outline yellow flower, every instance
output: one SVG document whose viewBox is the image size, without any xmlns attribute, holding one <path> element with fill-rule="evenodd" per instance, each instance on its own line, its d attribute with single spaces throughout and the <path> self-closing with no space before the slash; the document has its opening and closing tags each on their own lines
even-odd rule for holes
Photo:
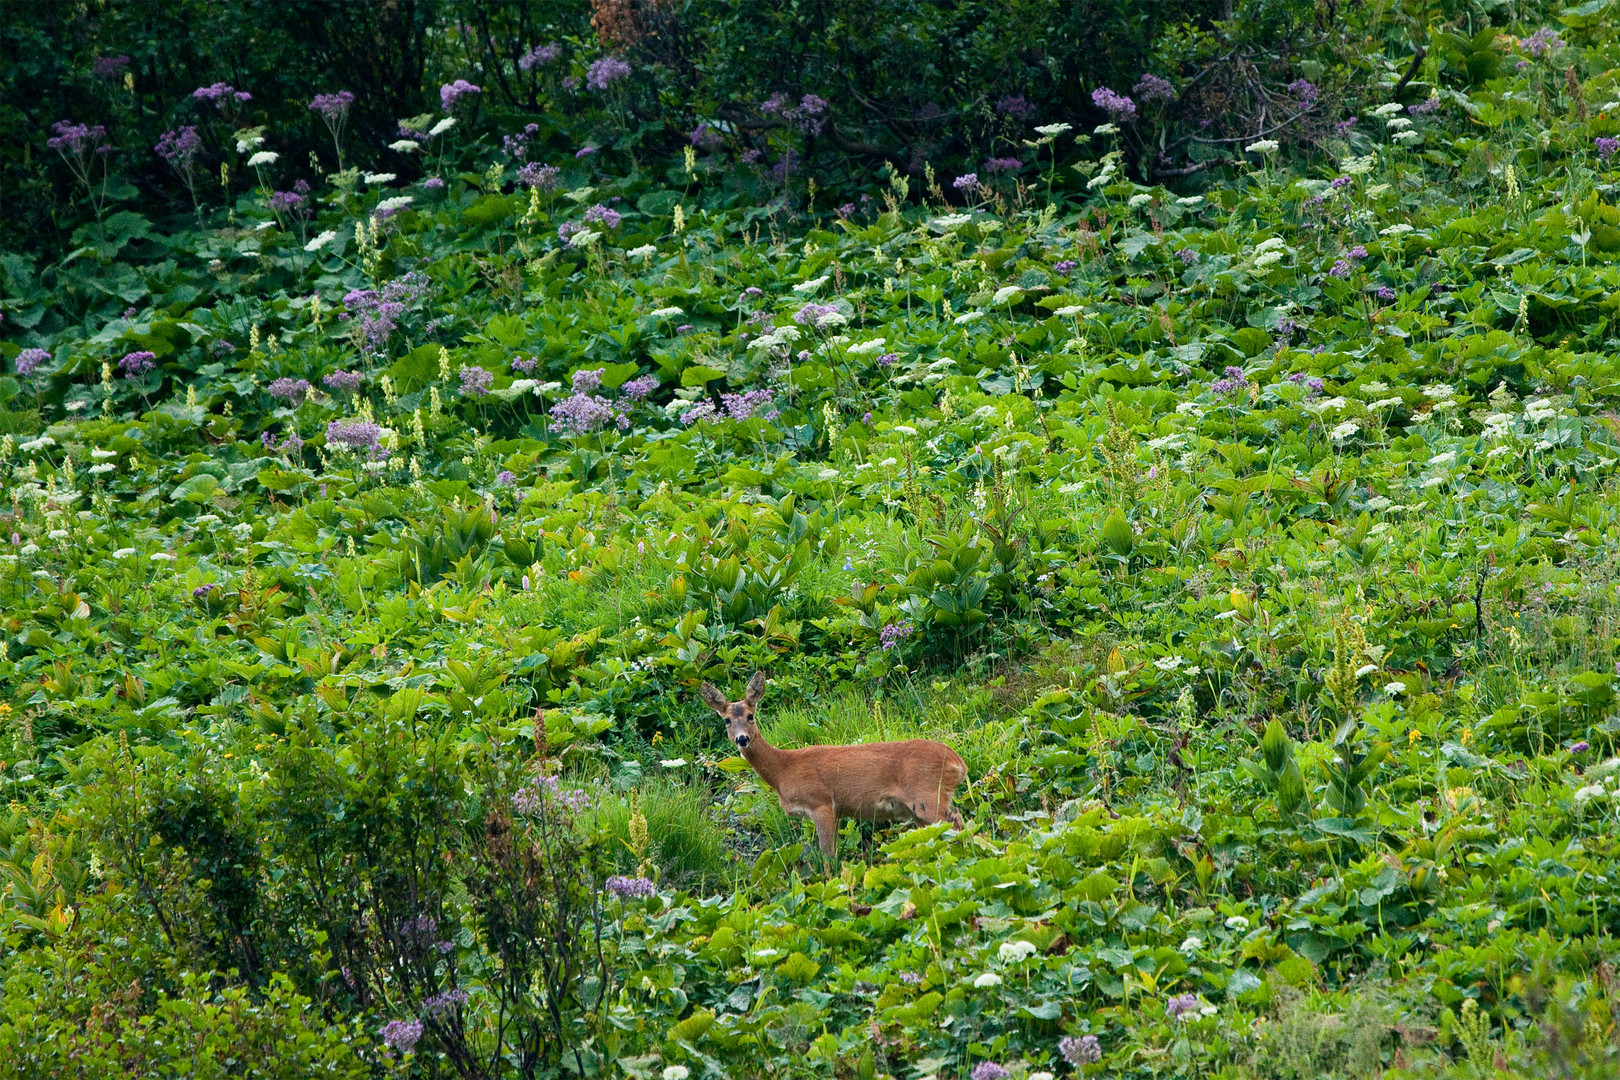
<svg viewBox="0 0 1620 1080">
<path fill-rule="evenodd" d="M 1419 740 L 1422 734 L 1416 729 L 1409 730 L 1409 745 L 1413 744 Z"/>
</svg>

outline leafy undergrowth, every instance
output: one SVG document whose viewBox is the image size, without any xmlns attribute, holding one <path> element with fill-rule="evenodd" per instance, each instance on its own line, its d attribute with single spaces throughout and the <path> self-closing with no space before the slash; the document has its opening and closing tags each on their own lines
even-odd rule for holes
<svg viewBox="0 0 1620 1080">
<path fill-rule="evenodd" d="M 1132 184 L 1102 157 L 1083 204 L 967 185 L 965 208 L 895 182 L 870 209 L 783 234 L 759 213 L 631 177 L 514 194 L 499 163 L 403 198 L 349 174 L 313 195 L 319 217 L 300 235 L 245 198 L 228 228 L 135 237 L 109 219 L 85 255 L 145 310 L 90 326 L 43 291 L 11 301 L 0 450 L 10 477 L 0 578 L 5 998 L 0 1058 L 21 1076 L 112 1068 L 158 1075 L 193 1060 L 268 1075 L 974 1076 L 1206 1076 L 1611 1074 L 1616 1053 L 1616 587 L 1620 574 L 1613 314 L 1620 290 L 1611 38 L 1577 18 L 1583 47 L 1458 38 L 1502 73 L 1465 91 L 1417 80 L 1343 130 L 1331 156 L 1289 164 L 1258 142 L 1241 170 L 1194 196 Z M 963 828 L 845 829 L 838 866 L 822 866 L 695 697 L 703 678 L 735 692 L 753 669 L 770 673 L 763 730 L 782 745 L 935 736 L 968 762 Z"/>
</svg>

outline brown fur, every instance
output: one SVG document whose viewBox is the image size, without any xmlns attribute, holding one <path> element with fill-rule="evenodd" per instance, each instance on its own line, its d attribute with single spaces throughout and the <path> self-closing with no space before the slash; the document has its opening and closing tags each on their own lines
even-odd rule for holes
<svg viewBox="0 0 1620 1080">
<path fill-rule="evenodd" d="M 756 672 L 749 681 L 743 700 L 731 703 L 716 687 L 703 682 L 699 696 L 726 721 L 728 740 L 738 746 L 747 764 L 776 792 L 785 813 L 813 821 L 822 854 L 831 860 L 836 849 L 838 819 L 853 818 L 877 822 L 912 821 L 928 825 L 944 819 L 960 826 L 962 820 L 950 805 L 953 792 L 968 774 L 961 758 L 942 742 L 925 740 L 841 746 L 816 746 L 793 750 L 777 749 L 764 740 L 756 722 L 756 709 L 766 687 L 764 672 Z"/>
</svg>

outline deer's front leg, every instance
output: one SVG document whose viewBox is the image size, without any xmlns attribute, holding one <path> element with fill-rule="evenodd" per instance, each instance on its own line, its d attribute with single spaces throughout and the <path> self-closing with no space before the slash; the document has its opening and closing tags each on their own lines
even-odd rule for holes
<svg viewBox="0 0 1620 1080">
<path fill-rule="evenodd" d="M 837 817 L 833 806 L 828 805 L 810 810 L 808 815 L 815 826 L 819 847 L 823 855 L 829 862 L 835 857 L 838 835 L 838 826 Z"/>
</svg>

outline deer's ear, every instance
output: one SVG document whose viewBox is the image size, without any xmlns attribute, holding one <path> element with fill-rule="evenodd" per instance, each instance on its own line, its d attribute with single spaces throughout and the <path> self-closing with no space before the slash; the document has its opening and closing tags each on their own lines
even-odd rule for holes
<svg viewBox="0 0 1620 1080">
<path fill-rule="evenodd" d="M 701 684 L 699 692 L 702 699 L 709 707 L 718 713 L 724 715 L 727 708 L 728 702 L 724 694 L 707 681 Z"/>
<path fill-rule="evenodd" d="M 766 687 L 766 677 L 764 671 L 755 671 L 746 687 L 745 696 L 745 702 L 751 707 L 756 706 L 761 699 Z"/>
</svg>

